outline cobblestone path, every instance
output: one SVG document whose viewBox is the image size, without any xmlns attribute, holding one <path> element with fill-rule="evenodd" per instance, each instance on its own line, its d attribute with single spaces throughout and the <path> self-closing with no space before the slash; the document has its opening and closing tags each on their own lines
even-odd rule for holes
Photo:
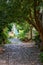
<svg viewBox="0 0 43 65">
<path fill-rule="evenodd" d="M 38 55 L 39 56 L 40 51 L 37 49 L 39 48 L 37 48 L 33 45 L 30 43 L 26 43 L 28 44 L 9 44 L 5 45 L 4 49 L 5 47 L 5 52 L 2 54 L 0 54 L 0 65 L 43 65 L 43 64 L 40 63 L 39 59 Z"/>
</svg>

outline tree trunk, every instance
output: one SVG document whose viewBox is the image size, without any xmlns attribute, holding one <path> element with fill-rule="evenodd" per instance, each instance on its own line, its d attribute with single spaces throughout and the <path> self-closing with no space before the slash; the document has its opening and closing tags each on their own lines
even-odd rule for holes
<svg viewBox="0 0 43 65">
<path fill-rule="evenodd" d="M 43 51 L 43 34 L 41 33 L 40 32 L 40 37 L 42 42 L 40 44 L 40 50 Z"/>
<path fill-rule="evenodd" d="M 32 28 L 33 28 L 31 24 L 30 29 L 31 41 L 32 39 Z"/>
</svg>

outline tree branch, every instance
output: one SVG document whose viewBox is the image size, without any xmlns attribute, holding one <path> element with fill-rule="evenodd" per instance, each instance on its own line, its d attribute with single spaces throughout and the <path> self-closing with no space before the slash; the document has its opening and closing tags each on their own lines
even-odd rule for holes
<svg viewBox="0 0 43 65">
<path fill-rule="evenodd" d="M 36 30 L 37 29 L 38 30 L 36 25 L 31 19 L 27 18 L 26 21 L 30 24 L 34 26 Z"/>
<path fill-rule="evenodd" d="M 28 18 L 27 19 L 28 23 L 32 24 L 38 31 L 36 23 L 32 16 L 32 12 L 31 14 L 32 10 L 30 9 L 29 8 L 30 13 L 28 14 L 30 14 Z"/>
<path fill-rule="evenodd" d="M 40 15 L 38 15 L 39 13 L 38 9 L 37 11 L 37 7 L 38 5 L 37 0 L 34 0 L 34 16 L 36 23 L 37 27 L 39 31 L 43 30 L 42 25 L 40 21 L 38 16 Z M 39 28 L 40 28 L 40 29 L 39 30 Z"/>
</svg>

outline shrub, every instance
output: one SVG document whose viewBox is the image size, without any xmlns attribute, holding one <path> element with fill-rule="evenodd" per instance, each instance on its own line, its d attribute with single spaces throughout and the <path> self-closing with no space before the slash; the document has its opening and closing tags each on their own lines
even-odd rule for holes
<svg viewBox="0 0 43 65">
<path fill-rule="evenodd" d="M 36 35 L 34 38 L 34 41 L 40 43 L 41 42 L 40 35 Z"/>
<path fill-rule="evenodd" d="M 25 33 L 23 32 L 24 33 L 20 33 L 18 36 L 19 39 L 23 40 L 25 37 Z"/>
<path fill-rule="evenodd" d="M 40 40 L 40 35 L 36 35 L 33 40 L 35 41 L 35 45 L 38 45 L 38 48 L 40 48 L 41 38 Z"/>
<path fill-rule="evenodd" d="M 1 46 L 2 45 L 8 42 L 8 29 L 7 26 L 4 30 L 3 28 L 3 31 L 0 35 L 1 35 L 0 42 Z"/>
<path fill-rule="evenodd" d="M 40 58 L 40 60 L 43 64 L 43 52 L 41 52 L 39 56 Z"/>
</svg>

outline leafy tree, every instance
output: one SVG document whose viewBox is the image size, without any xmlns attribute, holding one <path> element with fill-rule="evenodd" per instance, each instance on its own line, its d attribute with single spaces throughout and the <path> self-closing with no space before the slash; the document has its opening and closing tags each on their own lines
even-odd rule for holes
<svg viewBox="0 0 43 65">
<path fill-rule="evenodd" d="M 3 27 L 4 29 L 7 25 L 8 27 L 8 24 L 12 22 L 17 22 L 15 23 L 19 22 L 17 23 L 23 23 L 25 21 L 31 24 L 36 28 L 40 35 L 40 37 L 42 41 L 43 42 L 43 23 L 41 15 L 42 16 L 40 13 L 40 8 L 42 7 L 43 7 L 43 0 L 0 0 L 0 37 L 1 35 L 0 39 L 3 35 L 1 36 L 2 31 L 3 33 Z M 43 9 L 43 8 L 42 8 L 41 11 Z M 42 44 L 43 47 L 43 43 Z"/>
</svg>

